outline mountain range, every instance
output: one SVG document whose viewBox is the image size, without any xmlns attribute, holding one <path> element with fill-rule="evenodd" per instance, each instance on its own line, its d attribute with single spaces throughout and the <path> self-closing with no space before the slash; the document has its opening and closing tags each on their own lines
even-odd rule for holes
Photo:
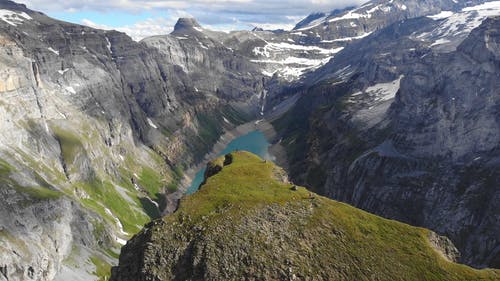
<svg viewBox="0 0 500 281">
<path fill-rule="evenodd" d="M 115 274 L 121 274 L 122 262 L 130 262 L 130 253 L 152 233 L 172 226 L 163 222 L 183 217 L 175 209 L 187 186 L 185 172 L 199 164 L 224 132 L 246 123 L 265 118 L 278 132 L 272 142 L 286 150 L 286 168 L 291 181 L 320 195 L 343 202 L 382 217 L 425 228 L 450 239 L 460 253 L 455 260 L 477 268 L 500 268 L 500 193 L 498 188 L 500 159 L 499 79 L 500 71 L 500 1 L 412 0 L 377 0 L 355 7 L 309 15 L 291 31 L 236 31 L 227 33 L 208 30 L 191 18 L 180 18 L 171 34 L 146 38 L 138 43 L 125 34 L 58 21 L 12 1 L 0 0 L 0 251 L 0 280 L 92 280 L 109 277 L 108 269 L 117 263 L 121 246 L 136 233 L 140 233 L 126 245 Z M 224 276 L 202 265 L 208 279 Z M 265 226 L 260 216 L 247 216 L 260 228 Z M 289 212 L 289 208 L 273 209 L 277 216 Z M 351 208 L 346 212 L 368 216 L 364 212 Z M 203 242 L 216 236 L 188 238 Z M 321 204 L 340 204 L 321 197 Z M 399 231 L 417 232 L 405 224 Z M 187 259 L 186 269 L 195 262 Z"/>
</svg>

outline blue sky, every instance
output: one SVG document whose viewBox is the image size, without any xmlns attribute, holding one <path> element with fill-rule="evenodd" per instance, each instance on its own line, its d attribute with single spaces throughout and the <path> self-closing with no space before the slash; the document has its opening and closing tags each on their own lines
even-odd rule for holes
<svg viewBox="0 0 500 281">
<path fill-rule="evenodd" d="M 116 29 L 127 33 L 135 39 L 139 40 L 147 36 L 170 33 L 178 17 L 194 17 L 205 27 L 213 29 L 226 31 L 240 29 L 250 29 L 257 26 L 269 29 L 283 28 L 288 29 L 293 27 L 295 23 L 310 13 L 317 11 L 328 11 L 353 5 L 359 5 L 368 0 L 292 0 L 288 1 L 270 0 L 190 0 L 186 1 L 180 0 L 16 0 L 20 2 L 26 4 L 29 8 L 43 12 L 54 18 L 104 29 Z"/>
</svg>

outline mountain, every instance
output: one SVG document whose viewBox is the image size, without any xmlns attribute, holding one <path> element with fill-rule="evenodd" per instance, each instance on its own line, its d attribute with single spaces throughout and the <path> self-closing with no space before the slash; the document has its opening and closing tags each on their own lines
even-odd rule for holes
<svg viewBox="0 0 500 281">
<path fill-rule="evenodd" d="M 209 163 L 206 182 L 197 193 L 184 198 L 176 212 L 161 219 L 151 222 L 123 248 L 118 267 L 113 268 L 111 280 L 222 280 L 245 279 L 268 280 L 301 280 L 305 279 L 334 280 L 496 280 L 500 277 L 500 270 L 476 270 L 448 261 L 447 255 L 453 257 L 454 247 L 449 241 L 427 230 L 380 218 L 349 206 L 317 195 L 286 181 L 286 175 L 282 169 L 247 152 L 234 152 Z"/>
<path fill-rule="evenodd" d="M 285 96 L 301 95 L 294 108 L 282 118 L 275 121 L 274 125 L 282 135 L 281 144 L 286 147 L 292 179 L 328 197 L 345 202 L 378 215 L 431 229 L 450 238 L 462 254 L 462 262 L 478 267 L 498 267 L 500 263 L 498 234 L 500 230 L 498 172 L 500 135 L 498 97 L 499 36 L 500 18 L 491 16 L 500 15 L 500 6 L 498 0 L 439 14 L 402 21 L 375 32 L 341 51 L 327 64 L 307 76 L 299 87 L 277 95 L 278 102 Z M 272 107 L 273 101 L 267 100 Z"/>
<path fill-rule="evenodd" d="M 136 42 L 123 33 L 99 30 L 55 20 L 10 1 L 0 1 L 0 145 L 0 238 L 2 278 L 21 280 L 28 278 L 39 280 L 91 280 L 100 269 L 116 262 L 120 247 L 133 234 L 140 230 L 144 224 L 168 210 L 175 209 L 175 202 L 184 193 L 180 184 L 184 171 L 190 166 L 198 164 L 223 132 L 255 118 L 260 113 L 263 76 L 252 63 L 219 44 L 204 48 L 197 42 L 185 41 L 175 35 L 190 27 L 191 21 L 181 20 L 175 33 L 169 39 L 169 51 L 164 51 L 145 42 Z"/>
<path fill-rule="evenodd" d="M 459 261 L 476 267 L 499 267 L 498 160 L 499 127 L 498 112 L 498 29 L 499 1 L 372 1 L 360 7 L 310 16 L 293 31 L 237 31 L 226 33 L 208 30 L 191 18 L 180 18 L 172 34 L 150 37 L 137 43 L 124 33 L 100 30 L 59 21 L 10 1 L 0 0 L 0 247 L 0 280 L 80 280 L 107 279 L 110 267 L 116 264 L 121 246 L 147 223 L 177 209 L 177 202 L 183 195 L 187 178 L 184 172 L 200 163 L 222 134 L 242 124 L 264 118 L 272 122 L 279 135 L 273 142 L 284 146 L 287 153 L 290 178 L 322 195 L 351 204 L 384 217 L 428 228 L 451 239 L 462 254 Z"/>
<path fill-rule="evenodd" d="M 309 15 L 305 18 L 299 22 L 298 22 L 294 28 L 295 30 L 304 27 L 311 25 L 312 22 L 316 20 L 325 18 L 326 16 L 326 14 L 321 12 L 316 12 Z"/>
</svg>

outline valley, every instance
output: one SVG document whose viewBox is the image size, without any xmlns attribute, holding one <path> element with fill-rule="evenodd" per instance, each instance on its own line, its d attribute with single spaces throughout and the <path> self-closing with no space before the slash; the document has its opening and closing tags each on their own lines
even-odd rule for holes
<svg viewBox="0 0 500 281">
<path fill-rule="evenodd" d="M 373 0 L 359 6 L 310 14 L 290 30 L 215 31 L 199 24 L 194 18 L 180 18 L 171 33 L 149 37 L 137 42 L 124 33 L 60 21 L 10 0 L 0 0 L 0 280 L 156 280 L 186 279 L 201 280 L 234 279 L 238 277 L 303 280 L 316 275 L 321 280 L 418 280 L 420 272 L 426 272 L 425 280 L 498 280 L 500 263 L 500 91 L 500 1 L 408 0 Z M 442 252 L 454 254 L 446 260 L 429 245 L 435 242 Z M 368 251 L 384 252 L 388 259 L 382 263 Z M 225 165 L 226 157 L 234 157 L 235 164 Z M 317 258 L 333 261 L 316 266 Z M 235 234 L 238 244 L 227 239 Z"/>
</svg>

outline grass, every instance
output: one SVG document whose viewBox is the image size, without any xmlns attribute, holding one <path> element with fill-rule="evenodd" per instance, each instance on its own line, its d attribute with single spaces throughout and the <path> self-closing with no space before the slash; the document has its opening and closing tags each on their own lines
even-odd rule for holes
<svg viewBox="0 0 500 281">
<path fill-rule="evenodd" d="M 448 261 L 431 246 L 428 238 L 430 231 L 379 217 L 344 204 L 316 195 L 301 187 L 296 191 L 291 190 L 292 185 L 275 180 L 278 168 L 272 163 L 246 152 L 234 152 L 233 162 L 208 179 L 198 192 L 183 199 L 177 212 L 162 219 L 167 223 L 160 227 L 176 226 L 155 232 L 152 239 L 166 247 L 181 247 L 178 241 L 189 241 L 184 238 L 167 240 L 167 236 L 180 237 L 186 235 L 192 239 L 208 239 L 200 244 L 218 241 L 214 249 L 222 248 L 222 253 L 214 254 L 210 252 L 204 253 L 209 258 L 204 262 L 217 264 L 224 259 L 216 260 L 225 252 L 246 255 L 261 267 L 250 268 L 239 264 L 233 266 L 239 270 L 255 270 L 283 268 L 285 263 L 302 277 L 309 276 L 321 276 L 325 279 L 354 280 L 500 280 L 500 271 L 491 269 L 479 270 Z M 270 218 L 259 215 L 268 208 L 277 214 Z M 214 165 L 221 165 L 223 157 L 214 161 Z M 243 258 L 235 259 L 229 255 L 232 262 L 237 263 Z M 199 230 L 192 235 L 193 229 Z"/>
<path fill-rule="evenodd" d="M 60 145 L 62 155 L 64 162 L 68 165 L 72 164 L 80 152 L 85 151 L 82 143 L 78 137 L 72 133 L 64 130 L 53 125 L 52 129 L 56 138 Z"/>
<path fill-rule="evenodd" d="M 37 174 L 35 172 L 35 177 L 41 185 L 40 187 L 32 187 L 22 186 L 17 183 L 9 177 L 11 173 L 15 171 L 15 169 L 13 166 L 2 160 L 0 160 L 0 183 L 6 184 L 14 188 L 18 192 L 28 196 L 32 199 L 39 200 L 45 200 L 58 199 L 64 194 L 55 190 L 50 189 L 50 185 Z"/>
<path fill-rule="evenodd" d="M 43 187 L 30 187 L 16 186 L 16 190 L 21 193 L 25 194 L 34 199 L 43 200 L 52 200 L 60 198 L 64 194 L 61 192 L 53 190 Z"/>
<path fill-rule="evenodd" d="M 15 168 L 8 163 L 0 159 L 0 176 L 3 177 L 8 176 L 14 169 Z"/>
<path fill-rule="evenodd" d="M 163 177 L 158 173 L 156 171 L 149 167 L 142 167 L 142 169 L 138 179 L 138 183 L 149 193 L 150 197 L 156 200 L 157 200 L 157 194 L 162 193 L 164 188 L 165 184 Z"/>
<path fill-rule="evenodd" d="M 95 271 L 92 273 L 97 276 L 99 281 L 106 281 L 110 279 L 111 273 L 111 265 L 107 262 L 101 258 L 95 255 L 90 257 L 90 261 L 95 265 Z"/>
<path fill-rule="evenodd" d="M 87 207 L 98 213 L 100 215 L 113 225 L 117 224 L 112 217 L 106 212 L 104 206 L 106 206 L 121 222 L 125 231 L 129 233 L 136 233 L 145 222 L 149 221 L 149 217 L 135 209 L 135 204 L 131 204 L 117 192 L 115 188 L 110 182 L 95 180 L 91 182 L 81 182 L 74 184 L 75 188 L 81 189 L 89 195 L 90 199 L 82 199 L 83 204 Z M 140 202 L 136 202 L 138 206 Z"/>
<path fill-rule="evenodd" d="M 297 199 L 301 196 L 307 197 L 308 192 L 304 189 L 294 193 L 289 192 L 288 185 L 274 181 L 269 180 L 273 175 L 274 164 L 268 161 L 264 163 L 259 157 L 249 153 L 242 152 L 240 153 L 233 153 L 238 159 L 223 169 L 225 173 L 217 174 L 209 178 L 207 183 L 194 195 L 188 196 L 182 202 L 180 212 L 185 210 L 193 217 L 202 217 L 223 206 L 231 205 L 237 203 L 242 208 L 251 208 L 258 204 L 284 203 L 293 198 Z M 215 160 L 219 165 L 223 162 L 222 158 Z"/>
</svg>

